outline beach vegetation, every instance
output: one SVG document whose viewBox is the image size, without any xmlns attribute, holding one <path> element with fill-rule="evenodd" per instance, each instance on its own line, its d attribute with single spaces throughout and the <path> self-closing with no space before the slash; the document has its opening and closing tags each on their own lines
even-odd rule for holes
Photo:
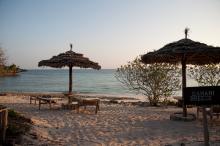
<svg viewBox="0 0 220 146">
<path fill-rule="evenodd" d="M 7 66 L 6 64 L 6 60 L 7 60 L 4 52 L 2 48 L 0 48 L 0 76 L 17 75 L 15 74 L 22 71 L 24 71 L 18 67 L 20 66 L 17 66 L 14 64 Z"/>
<path fill-rule="evenodd" d="M 220 84 L 220 64 L 209 64 L 207 65 L 199 66 L 197 65 L 191 66 L 188 70 L 189 73 L 188 73 L 190 77 L 196 80 L 199 86 L 219 86 Z"/>
<path fill-rule="evenodd" d="M 169 97 L 175 93 L 175 91 L 179 90 L 181 88 L 180 79 L 180 70 L 178 66 L 170 64 L 160 63 L 149 64 L 145 64 L 141 62 L 140 58 L 136 58 L 133 62 L 128 62 L 128 64 L 124 65 L 117 69 L 115 76 L 117 79 L 119 81 L 127 88 L 132 91 L 134 91 L 138 94 L 142 94 L 146 96 L 149 101 L 150 105 L 157 106 L 161 98 L 166 100 L 167 97 Z"/>
<path fill-rule="evenodd" d="M 21 141 L 21 136 L 28 132 L 30 130 L 31 124 L 32 123 L 30 119 L 26 118 L 15 111 L 10 109 L 8 111 L 8 127 L 6 133 L 6 144 L 10 145 L 11 140 L 12 141 L 15 141 L 16 144 L 19 144 Z"/>
<path fill-rule="evenodd" d="M 5 54 L 2 48 L 0 46 L 0 67 L 5 66 L 6 62 L 6 59 Z"/>
</svg>

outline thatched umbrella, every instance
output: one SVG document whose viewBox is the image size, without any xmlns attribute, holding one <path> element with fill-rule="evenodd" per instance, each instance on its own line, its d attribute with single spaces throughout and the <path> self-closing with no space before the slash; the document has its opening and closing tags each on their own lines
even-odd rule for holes
<svg viewBox="0 0 220 146">
<path fill-rule="evenodd" d="M 141 57 L 142 61 L 147 64 L 156 63 L 167 63 L 176 64 L 181 63 L 182 67 L 182 89 L 183 109 L 183 116 L 186 117 L 187 115 L 187 111 L 186 106 L 184 102 L 184 94 L 183 90 L 186 86 L 186 64 L 201 65 L 210 64 L 214 63 L 215 64 L 220 63 L 220 47 L 217 47 L 209 46 L 203 43 L 193 41 L 187 38 L 189 28 L 185 28 L 185 39 L 182 39 L 176 42 L 170 43 L 166 45 L 160 49 L 156 51 L 150 52 L 146 54 Z"/>
<path fill-rule="evenodd" d="M 38 66 L 47 66 L 57 68 L 61 68 L 67 66 L 69 67 L 69 94 L 73 93 L 72 92 L 72 68 L 75 67 L 86 68 L 101 69 L 101 67 L 98 63 L 91 61 L 87 58 L 83 56 L 83 54 L 76 53 L 72 51 L 72 44 L 70 44 L 70 51 L 68 51 L 64 53 L 62 53 L 47 60 L 43 60 L 38 63 Z"/>
</svg>

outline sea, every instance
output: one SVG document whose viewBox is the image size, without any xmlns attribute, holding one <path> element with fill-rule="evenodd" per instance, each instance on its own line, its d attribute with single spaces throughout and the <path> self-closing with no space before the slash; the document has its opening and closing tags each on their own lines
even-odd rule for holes
<svg viewBox="0 0 220 146">
<path fill-rule="evenodd" d="M 25 72 L 20 72 L 17 76 L 0 77 L 0 92 L 42 92 L 46 93 L 48 92 L 59 93 L 68 92 L 69 86 L 69 69 L 37 69 L 35 70 L 28 70 Z M 121 83 L 115 77 L 116 69 L 103 69 L 99 70 L 87 69 L 73 69 L 73 92 L 81 94 L 97 95 L 112 96 L 126 96 L 124 97 L 143 96 L 129 90 Z M 174 94 L 178 96 L 181 95 L 181 90 Z M 196 83 L 191 80 L 190 79 L 189 84 L 192 85 Z"/>
</svg>

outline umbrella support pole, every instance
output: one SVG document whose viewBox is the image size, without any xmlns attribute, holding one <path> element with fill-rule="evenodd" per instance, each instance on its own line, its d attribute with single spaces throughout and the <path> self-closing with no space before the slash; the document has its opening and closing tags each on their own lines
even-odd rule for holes
<svg viewBox="0 0 220 146">
<path fill-rule="evenodd" d="M 69 66 L 69 94 L 73 93 L 72 92 L 72 66 Z"/>
<path fill-rule="evenodd" d="M 204 135 L 204 142 L 205 146 L 209 146 L 209 132 L 208 128 L 207 115 L 206 107 L 201 108 L 203 109 L 203 121 Z"/>
<path fill-rule="evenodd" d="M 41 60 L 38 64 L 38 66 L 46 66 L 58 68 L 65 67 L 65 66 L 69 67 L 69 89 L 68 94 L 71 95 L 72 93 L 72 69 L 74 66 L 82 68 L 90 68 L 97 69 L 97 70 L 101 69 L 101 66 L 97 63 L 90 60 L 89 59 L 89 58 L 83 56 L 83 54 L 77 53 L 73 51 L 72 50 L 72 44 L 70 44 L 70 51 L 64 52 L 66 53 L 61 53 L 58 55 L 51 58 L 47 60 Z"/>
<path fill-rule="evenodd" d="M 184 92 L 184 88 L 186 88 L 186 62 L 185 55 L 184 55 L 181 62 L 182 66 L 182 102 L 183 106 L 182 104 L 183 108 L 183 117 L 187 117 L 187 108 L 184 100 L 185 96 L 183 90 Z"/>
</svg>

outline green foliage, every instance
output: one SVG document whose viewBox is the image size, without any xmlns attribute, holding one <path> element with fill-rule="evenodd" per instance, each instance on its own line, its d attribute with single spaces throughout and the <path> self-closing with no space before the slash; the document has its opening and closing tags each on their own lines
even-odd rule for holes
<svg viewBox="0 0 220 146">
<path fill-rule="evenodd" d="M 18 117 L 20 115 L 13 110 L 9 109 L 8 112 L 8 116 L 11 117 Z"/>
<path fill-rule="evenodd" d="M 159 99 L 163 97 L 164 98 L 171 96 L 174 92 L 180 89 L 180 71 L 178 67 L 174 65 L 166 64 L 162 63 L 158 63 L 147 65 L 143 64 L 138 57 L 132 62 L 130 62 L 126 65 L 124 65 L 117 69 L 115 76 L 116 78 L 130 90 L 134 91 L 140 94 L 140 93 L 146 96 L 148 99 L 151 105 L 157 105 L 159 101 Z"/>
<path fill-rule="evenodd" d="M 0 46 L 0 68 L 5 65 L 6 59 L 5 54 L 2 48 Z"/>
<path fill-rule="evenodd" d="M 11 72 L 16 73 L 18 68 L 17 67 L 15 64 L 13 64 L 8 67 Z"/>
<path fill-rule="evenodd" d="M 0 76 L 3 75 L 1 76 L 10 75 L 16 75 L 16 74 L 20 69 L 15 65 L 13 64 L 9 66 L 1 66 L 0 69 Z"/>
<path fill-rule="evenodd" d="M 219 86 L 220 84 L 220 66 L 218 63 L 217 65 L 213 64 L 210 64 L 208 65 L 199 66 L 195 65 L 193 66 L 188 69 L 189 73 L 189 76 L 194 79 L 196 80 L 200 87 L 201 86 Z"/>
<path fill-rule="evenodd" d="M 2 48 L 0 46 L 0 76 L 10 75 L 14 75 L 20 70 L 19 67 L 18 68 L 15 64 L 9 65 L 11 66 L 6 66 L 6 59 L 5 54 Z"/>
<path fill-rule="evenodd" d="M 21 135 L 25 134 L 26 132 L 30 130 L 30 126 L 31 120 L 24 117 L 18 113 L 13 110 L 9 109 L 8 112 L 8 122 L 9 120 L 8 127 L 6 133 L 6 139 L 9 139 L 10 137 L 14 138 L 19 139 Z"/>
</svg>

